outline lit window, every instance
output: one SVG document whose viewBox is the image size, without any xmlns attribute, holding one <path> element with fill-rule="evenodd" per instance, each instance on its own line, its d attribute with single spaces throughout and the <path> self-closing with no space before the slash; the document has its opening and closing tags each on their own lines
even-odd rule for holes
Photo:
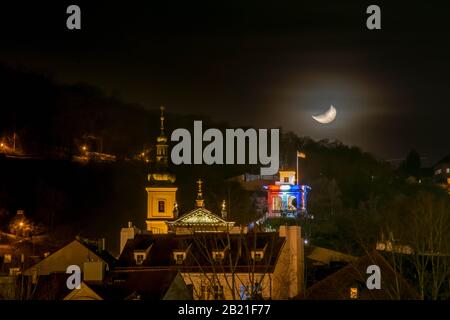
<svg viewBox="0 0 450 320">
<path fill-rule="evenodd" d="M 223 288 L 223 286 L 221 285 L 217 285 L 213 286 L 213 291 L 214 299 L 216 300 L 220 299 L 224 299 Z"/>
<path fill-rule="evenodd" d="M 446 173 L 450 173 L 450 168 L 447 168 L 446 171 Z"/>
<path fill-rule="evenodd" d="M 142 254 L 138 254 L 140 255 L 136 255 L 136 263 L 137 265 L 141 265 L 142 264 L 144 260 L 144 255 Z"/>
<path fill-rule="evenodd" d="M 353 299 L 358 299 L 358 288 L 354 287 L 351 287 L 350 290 L 350 298 Z"/>
<path fill-rule="evenodd" d="M 4 256 L 3 263 L 11 263 L 12 259 L 12 258 L 11 254 L 5 254 Z"/>
<path fill-rule="evenodd" d="M 257 262 L 262 261 L 264 256 L 264 251 L 262 250 L 252 250 L 251 255 L 252 259 Z"/>
<path fill-rule="evenodd" d="M 9 271 L 9 275 L 12 276 L 16 276 L 21 274 L 20 268 L 16 267 L 12 268 L 10 268 Z"/>
<path fill-rule="evenodd" d="M 268 245 L 268 241 L 264 246 L 263 248 L 256 248 L 252 250 L 251 251 L 251 257 L 254 261 L 258 262 L 263 260 L 266 249 Z"/>
<path fill-rule="evenodd" d="M 240 285 L 240 296 L 241 300 L 257 299 L 261 299 L 262 297 L 262 288 L 260 283 L 255 283 L 254 287 L 249 285 L 248 286 Z"/>
<path fill-rule="evenodd" d="M 186 252 L 182 251 L 174 251 L 173 255 L 174 257 L 175 263 L 181 265 L 179 264 L 183 264 L 183 263 L 186 258 Z"/>
<path fill-rule="evenodd" d="M 212 257 L 214 261 L 218 262 L 223 260 L 224 258 L 224 251 L 213 251 L 212 253 Z"/>
<path fill-rule="evenodd" d="M 159 201 L 158 202 L 158 212 L 160 213 L 164 213 L 165 211 L 165 201 L 161 200 Z"/>
<path fill-rule="evenodd" d="M 201 285 L 200 294 L 200 299 L 202 300 L 206 300 L 208 297 L 208 290 L 206 286 L 205 285 Z"/>
</svg>

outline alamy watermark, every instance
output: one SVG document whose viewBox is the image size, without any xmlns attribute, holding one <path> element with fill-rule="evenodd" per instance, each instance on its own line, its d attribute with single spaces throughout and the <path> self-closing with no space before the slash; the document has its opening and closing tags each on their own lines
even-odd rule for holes
<svg viewBox="0 0 450 320">
<path fill-rule="evenodd" d="M 179 128 L 173 131 L 171 135 L 171 141 L 179 142 L 171 149 L 171 157 L 172 163 L 176 165 L 185 164 L 259 164 L 266 166 L 260 168 L 260 175 L 273 175 L 277 173 L 279 168 L 279 129 L 246 129 L 225 129 L 225 137 L 220 129 L 210 128 L 203 132 L 202 121 L 194 121 L 193 138 L 188 130 L 183 128 Z M 204 148 L 203 147 L 203 142 L 209 142 Z M 270 140 L 268 137 L 270 133 Z"/>
</svg>

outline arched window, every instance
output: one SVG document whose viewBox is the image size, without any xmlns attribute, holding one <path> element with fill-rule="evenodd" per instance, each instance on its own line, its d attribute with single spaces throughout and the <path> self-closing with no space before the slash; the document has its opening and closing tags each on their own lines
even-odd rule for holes
<svg viewBox="0 0 450 320">
<path fill-rule="evenodd" d="M 295 210 L 297 207 L 297 198 L 294 196 L 289 196 L 288 201 L 288 210 Z"/>
<path fill-rule="evenodd" d="M 165 201 L 163 200 L 159 200 L 158 203 L 158 213 L 164 213 L 165 211 Z"/>
<path fill-rule="evenodd" d="M 282 208 L 282 198 L 279 196 L 274 196 L 273 199 L 273 208 L 271 209 L 276 210 L 281 210 Z"/>
</svg>

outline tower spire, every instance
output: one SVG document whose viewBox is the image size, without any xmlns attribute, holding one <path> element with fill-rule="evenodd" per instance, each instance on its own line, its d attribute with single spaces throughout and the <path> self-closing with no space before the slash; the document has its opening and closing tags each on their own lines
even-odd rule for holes
<svg viewBox="0 0 450 320">
<path fill-rule="evenodd" d="M 228 216 L 226 208 L 226 202 L 224 199 L 221 205 L 221 214 L 223 219 L 226 220 L 227 220 L 227 216 Z"/>
<path fill-rule="evenodd" d="M 161 116 L 160 114 L 160 119 L 161 125 L 160 123 L 161 136 L 164 136 L 164 119 L 165 121 L 164 112 L 165 108 L 164 106 L 160 106 Z"/>
<path fill-rule="evenodd" d="M 160 134 L 157 138 L 156 153 L 156 162 L 160 165 L 164 166 L 164 167 L 168 165 L 168 149 L 167 138 L 164 131 L 164 122 L 165 118 L 164 113 L 165 108 L 164 106 L 160 106 L 161 115 L 160 116 L 160 130 L 161 130 Z"/>
<path fill-rule="evenodd" d="M 204 207 L 204 202 L 202 188 L 203 181 L 200 179 L 197 180 L 198 187 L 196 203 L 197 207 L 200 208 Z"/>
<path fill-rule="evenodd" d="M 165 107 L 161 105 L 160 110 L 161 111 L 160 118 L 160 127 L 161 131 L 160 135 L 156 138 L 156 151 L 155 164 L 152 168 L 153 172 L 149 174 L 148 181 L 155 181 L 169 183 L 167 182 L 174 183 L 175 181 L 175 175 L 171 173 L 168 168 L 168 138 L 165 134 L 164 129 L 164 122 L 165 118 L 164 113 Z"/>
</svg>

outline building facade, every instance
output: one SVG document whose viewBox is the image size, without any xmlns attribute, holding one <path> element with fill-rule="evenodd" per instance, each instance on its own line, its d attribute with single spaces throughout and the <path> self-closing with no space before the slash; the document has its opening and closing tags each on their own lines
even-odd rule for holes
<svg viewBox="0 0 450 320">
<path fill-rule="evenodd" d="M 282 217 L 293 218 L 297 218 L 307 214 L 307 199 L 308 193 L 311 188 L 306 185 L 295 184 L 296 171 L 287 171 L 279 170 L 279 180 L 272 184 L 264 186 L 267 191 L 267 210 L 266 219 Z"/>
<path fill-rule="evenodd" d="M 299 226 L 281 226 L 278 232 L 250 232 L 246 233 L 214 232 L 196 232 L 188 234 L 178 234 L 171 232 L 164 234 L 139 234 L 133 239 L 128 240 L 119 258 L 115 272 L 141 272 L 157 270 L 176 270 L 180 272 L 186 285 L 191 288 L 193 298 L 197 300 L 231 299 L 235 300 L 246 299 L 288 299 L 304 294 L 304 243 Z"/>
</svg>

